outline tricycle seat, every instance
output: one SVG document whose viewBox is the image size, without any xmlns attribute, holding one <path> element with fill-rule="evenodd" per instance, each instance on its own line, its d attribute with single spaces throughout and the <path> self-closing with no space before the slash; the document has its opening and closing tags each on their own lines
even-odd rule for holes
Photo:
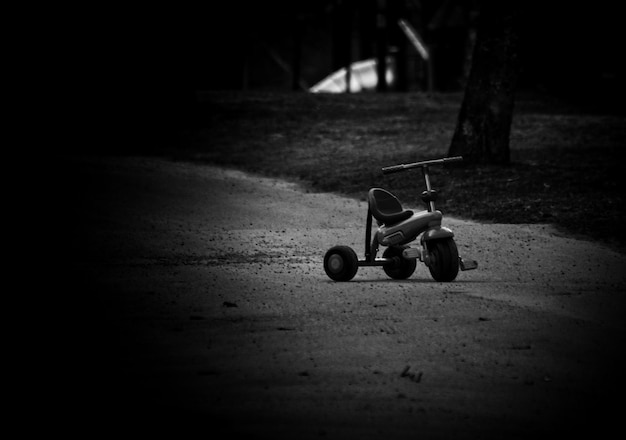
<svg viewBox="0 0 626 440">
<path fill-rule="evenodd" d="M 404 209 L 398 199 L 392 193 L 380 188 L 373 188 L 369 190 L 368 197 L 369 209 L 374 218 L 381 224 L 389 226 L 400 222 L 409 218 L 413 215 L 413 211 Z"/>
</svg>

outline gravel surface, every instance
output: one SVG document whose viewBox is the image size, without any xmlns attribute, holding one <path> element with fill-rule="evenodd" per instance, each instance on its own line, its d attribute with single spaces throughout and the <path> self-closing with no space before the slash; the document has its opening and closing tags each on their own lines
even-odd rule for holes
<svg viewBox="0 0 626 440">
<path fill-rule="evenodd" d="M 390 280 L 380 268 L 361 268 L 352 282 L 335 283 L 325 275 L 322 265 L 324 251 L 336 244 L 350 245 L 362 257 L 367 204 L 333 194 L 311 193 L 296 184 L 214 167 L 152 158 L 113 158 L 73 157 L 66 162 L 66 195 L 72 238 L 65 267 L 72 280 L 64 322 L 65 345 L 56 355 L 65 375 L 60 387 L 69 399 L 55 409 L 100 430 L 138 432 L 191 429 L 211 438 L 231 438 L 237 434 L 252 438 L 389 439 L 406 438 L 535 438 L 539 432 L 559 437 L 587 430 L 597 435 L 615 425 L 623 412 L 625 327 L 626 257 L 592 242 L 561 236 L 549 225 L 480 224 L 444 216 L 444 224 L 453 230 L 460 254 L 478 260 L 478 270 L 460 273 L 453 283 L 436 283 L 422 263 L 407 281 Z"/>
</svg>

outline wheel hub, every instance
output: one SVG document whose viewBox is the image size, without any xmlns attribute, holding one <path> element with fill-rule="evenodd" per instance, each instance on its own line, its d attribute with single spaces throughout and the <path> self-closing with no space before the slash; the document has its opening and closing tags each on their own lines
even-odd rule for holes
<svg viewBox="0 0 626 440">
<path fill-rule="evenodd" d="M 339 272 L 342 270 L 343 266 L 343 260 L 339 255 L 335 254 L 329 258 L 328 263 L 330 269 L 334 272 Z"/>
</svg>

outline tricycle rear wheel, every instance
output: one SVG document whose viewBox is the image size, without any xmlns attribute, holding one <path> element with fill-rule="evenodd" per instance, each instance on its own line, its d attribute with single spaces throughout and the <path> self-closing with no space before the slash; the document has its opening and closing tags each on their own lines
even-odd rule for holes
<svg viewBox="0 0 626 440">
<path fill-rule="evenodd" d="M 356 275 L 358 268 L 358 258 L 353 249 L 347 246 L 334 246 L 327 251 L 324 258 L 324 268 L 327 275 L 335 281 L 349 281 Z"/>
<path fill-rule="evenodd" d="M 384 252 L 382 257 L 392 259 L 395 261 L 382 267 L 383 269 L 388 276 L 394 279 L 405 279 L 410 277 L 414 273 L 417 264 L 415 259 L 406 259 L 402 256 L 403 250 L 408 248 L 410 246 L 390 246 Z"/>
</svg>

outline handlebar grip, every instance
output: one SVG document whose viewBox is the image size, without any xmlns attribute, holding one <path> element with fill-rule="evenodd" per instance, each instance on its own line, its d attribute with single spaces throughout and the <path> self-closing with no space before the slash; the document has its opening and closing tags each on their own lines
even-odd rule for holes
<svg viewBox="0 0 626 440">
<path fill-rule="evenodd" d="M 405 169 L 405 165 L 403 164 L 400 165 L 390 166 L 382 168 L 382 173 L 385 174 L 389 174 L 402 171 Z"/>
<path fill-rule="evenodd" d="M 448 163 L 455 162 L 459 162 L 463 161 L 463 156 L 454 156 L 440 159 L 430 160 L 419 162 L 407 164 L 403 164 L 392 166 L 382 168 L 382 174 L 389 174 L 419 167 L 427 167 L 431 165 L 444 165 Z"/>
</svg>

